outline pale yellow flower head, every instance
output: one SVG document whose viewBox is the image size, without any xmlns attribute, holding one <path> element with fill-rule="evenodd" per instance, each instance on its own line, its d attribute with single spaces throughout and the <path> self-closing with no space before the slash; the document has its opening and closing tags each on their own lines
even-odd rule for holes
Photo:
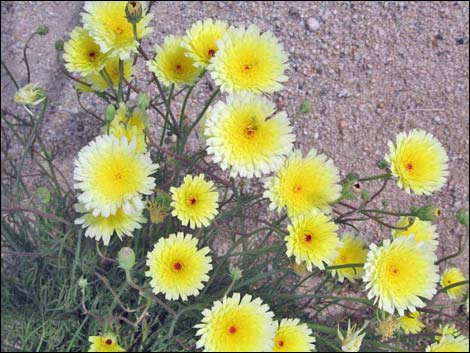
<svg viewBox="0 0 470 353">
<path fill-rule="evenodd" d="M 24 86 L 17 91 L 14 97 L 14 101 L 19 104 L 26 105 L 35 105 L 39 104 L 47 98 L 43 89 L 39 87 L 39 83 L 29 83 Z"/>
<path fill-rule="evenodd" d="M 281 90 L 283 87 L 282 83 L 288 80 L 284 73 L 287 66 L 288 57 L 282 46 L 274 35 L 269 31 L 261 33 L 259 28 L 255 25 L 251 25 L 247 28 L 230 28 L 217 43 L 218 49 L 217 55 L 213 57 L 208 67 L 212 77 L 217 85 L 221 87 L 222 92 L 236 93 L 243 91 L 247 91 L 255 93 L 271 93 Z"/>
<path fill-rule="evenodd" d="M 145 140 L 145 131 L 147 123 L 147 114 L 138 107 L 135 107 L 131 113 L 124 103 L 121 103 L 109 127 L 109 133 L 118 138 L 125 136 L 128 140 L 130 142 L 135 139 L 136 143 L 136 153 L 144 153 L 147 148 Z"/>
<path fill-rule="evenodd" d="M 442 325 L 444 324 L 439 324 L 438 330 L 437 333 L 439 334 L 434 337 L 436 341 L 437 342 L 438 342 L 444 337 L 450 335 L 454 337 L 457 337 L 461 335 L 460 331 L 457 329 L 456 325 L 451 323 L 452 324 L 448 324 Z"/>
<path fill-rule="evenodd" d="M 292 149 L 295 137 L 292 133 L 292 128 L 289 123 L 286 113 L 282 112 L 275 113 L 275 105 L 265 97 L 245 93 L 228 97 L 226 102 L 219 101 L 207 114 L 205 134 L 208 153 L 213 156 L 213 161 L 220 164 L 223 170 L 230 169 L 231 176 L 258 177 L 277 169 L 283 162 L 285 157 Z"/>
<path fill-rule="evenodd" d="M 109 245 L 110 239 L 115 232 L 118 237 L 121 241 L 123 236 L 133 236 L 132 232 L 137 229 L 141 229 L 141 224 L 146 222 L 146 220 L 142 215 L 142 210 L 134 210 L 126 214 L 122 208 L 118 208 L 115 214 L 104 217 L 100 215 L 94 216 L 91 211 L 86 209 L 83 204 L 77 204 L 75 207 L 77 212 L 83 213 L 79 218 L 75 220 L 75 224 L 81 224 L 83 228 L 86 228 L 85 236 L 88 237 L 93 238 L 98 241 L 102 240 L 105 246 Z"/>
<path fill-rule="evenodd" d="M 385 160 L 391 164 L 391 169 L 394 176 L 398 178 L 398 186 L 409 193 L 412 191 L 417 195 L 428 195 L 442 188 L 446 181 L 448 174 L 448 158 L 445 150 L 440 142 L 430 134 L 424 131 L 415 129 L 407 133 L 399 133 L 396 139 L 396 144 L 389 142 L 389 154 L 385 156 Z"/>
<path fill-rule="evenodd" d="M 195 66 L 195 61 L 188 53 L 187 49 L 183 45 L 183 38 L 180 36 L 170 35 L 166 37 L 162 46 L 156 46 L 156 53 L 155 58 L 147 63 L 148 68 L 152 72 L 169 87 L 172 83 L 177 87 L 184 85 L 194 85 L 199 78 L 202 71 L 202 69 Z"/>
<path fill-rule="evenodd" d="M 264 197 L 269 198 L 271 202 L 270 207 L 271 210 L 277 209 L 279 212 L 286 206 L 289 216 L 293 216 L 307 212 L 314 208 L 318 208 L 324 210 L 329 210 L 331 203 L 339 198 L 341 194 L 340 178 L 338 170 L 334 165 L 332 160 L 330 160 L 323 154 L 317 154 L 316 150 L 312 149 L 304 159 L 300 150 L 296 150 L 290 154 L 278 170 L 276 175 L 267 179 L 265 187 Z"/>
<path fill-rule="evenodd" d="M 430 345 L 426 348 L 426 352 L 469 352 L 469 339 L 464 336 L 460 336 L 456 337 L 449 335 L 442 338 L 440 342 L 436 342 Z"/>
<path fill-rule="evenodd" d="M 338 326 L 337 333 L 338 337 L 341 342 L 341 348 L 343 352 L 359 352 L 362 342 L 363 338 L 365 337 L 366 333 L 362 333 L 370 322 L 366 321 L 360 329 L 356 330 L 356 326 L 357 325 L 353 324 L 352 328 L 348 319 L 348 328 L 345 336 L 339 329 L 339 324 Z"/>
<path fill-rule="evenodd" d="M 435 225 L 428 221 L 423 221 L 416 217 L 413 222 L 413 223 L 408 229 L 404 230 L 392 230 L 393 238 L 402 237 L 413 235 L 416 242 L 422 241 L 429 244 L 433 250 L 437 250 L 438 240 L 438 234 Z M 399 227 L 406 227 L 409 223 L 408 217 L 401 217 L 396 226 Z"/>
<path fill-rule="evenodd" d="M 382 337 L 381 341 L 385 341 L 393 337 L 395 333 L 400 327 L 400 322 L 398 318 L 393 315 L 385 315 L 383 318 L 379 319 L 378 324 L 376 328 L 377 333 L 381 335 Z"/>
<path fill-rule="evenodd" d="M 84 8 L 85 12 L 81 14 L 84 27 L 90 31 L 90 34 L 104 53 L 110 52 L 111 55 L 118 56 L 123 60 L 130 59 L 130 52 L 137 52 L 138 43 L 135 39 L 132 24 L 128 22 L 125 12 L 127 1 L 86 1 Z M 152 28 L 148 25 L 153 16 L 152 14 L 147 14 L 147 2 L 141 2 L 143 9 L 143 17 L 137 24 L 137 38 L 140 39 L 146 36 L 152 32 Z"/>
<path fill-rule="evenodd" d="M 73 31 L 70 34 L 70 39 L 64 43 L 64 52 L 63 57 L 65 61 L 65 65 L 68 71 L 80 73 L 82 75 L 87 75 L 101 70 L 104 66 L 108 57 L 107 53 L 101 51 L 100 47 L 91 36 L 88 30 L 80 27 L 75 27 Z"/>
<path fill-rule="evenodd" d="M 172 199 L 171 206 L 173 208 L 172 215 L 178 218 L 183 225 L 188 225 L 192 228 L 201 227 L 207 227 L 215 216 L 218 214 L 218 193 L 215 189 L 213 182 L 204 180 L 204 174 L 197 175 L 199 176 L 186 175 L 180 187 L 171 187 L 170 190 Z"/>
<path fill-rule="evenodd" d="M 297 264 L 305 264 L 306 268 L 311 272 L 313 265 L 324 270 L 325 264 L 331 265 L 338 253 L 337 249 L 340 243 L 337 233 L 338 227 L 330 217 L 315 209 L 309 213 L 300 215 L 292 218 L 292 224 L 288 226 L 288 231 L 289 235 L 285 238 L 287 250 L 287 256 L 294 256 Z"/>
<path fill-rule="evenodd" d="M 239 293 L 234 293 L 231 298 L 225 297 L 220 301 L 215 301 L 211 309 L 206 309 L 202 312 L 203 318 L 200 324 L 194 326 L 198 330 L 195 336 L 200 336 L 196 346 L 197 349 L 204 348 L 204 351 L 211 352 L 270 352 L 273 348 L 276 329 L 273 319 L 273 314 L 267 305 L 262 303 L 260 298 L 252 299 L 252 296 L 247 294 L 242 297 Z"/>
<path fill-rule="evenodd" d="M 88 351 L 91 352 L 126 352 L 118 343 L 116 334 L 110 333 L 105 333 L 100 336 L 90 336 L 89 341 L 91 345 Z"/>
<path fill-rule="evenodd" d="M 115 57 L 112 57 L 106 60 L 104 68 L 109 76 L 112 83 L 113 88 L 116 89 L 118 88 L 119 80 L 119 58 Z M 108 82 L 103 78 L 99 72 L 93 72 L 83 77 L 85 82 L 90 84 L 92 89 L 96 91 L 105 91 L 110 88 Z M 129 82 L 132 80 L 134 73 L 134 68 L 132 65 L 132 60 L 128 59 L 123 62 L 123 76 L 125 80 Z M 125 84 L 123 80 L 123 85 Z"/>
<path fill-rule="evenodd" d="M 421 313 L 417 311 L 412 313 L 408 313 L 400 318 L 400 326 L 404 333 L 408 335 L 409 334 L 416 334 L 420 332 L 421 332 L 425 325 L 420 321 L 420 319 Z"/>
<path fill-rule="evenodd" d="M 150 284 L 155 294 L 163 293 L 168 300 L 177 300 L 180 298 L 185 301 L 190 296 L 197 296 L 209 278 L 208 273 L 212 268 L 211 259 L 208 255 L 210 249 L 206 247 L 199 249 L 197 246 L 198 240 L 190 235 L 180 232 L 176 234 L 172 234 L 167 238 L 160 238 L 152 251 L 147 254 L 147 265 L 150 269 L 146 272 L 146 276 L 151 277 Z"/>
<path fill-rule="evenodd" d="M 457 267 L 453 267 L 446 270 L 442 276 L 441 283 L 441 287 L 446 287 L 459 282 L 466 280 L 461 270 Z M 462 299 L 467 289 L 467 285 L 463 285 L 454 287 L 447 290 L 447 293 L 450 298 L 454 300 L 458 300 Z"/>
<path fill-rule="evenodd" d="M 436 286 L 439 280 L 438 267 L 434 264 L 436 257 L 429 245 L 423 242 L 417 243 L 412 236 L 396 238 L 393 242 L 388 239 L 384 240 L 382 247 L 371 243 L 364 269 L 364 279 L 369 300 L 374 298 L 380 309 L 392 314 L 396 311 L 403 317 L 405 310 L 413 312 L 418 308 L 426 305 L 421 298 L 431 299 L 436 292 Z"/>
<path fill-rule="evenodd" d="M 283 319 L 279 322 L 275 322 L 276 328 L 276 334 L 274 340 L 274 345 L 273 352 L 313 352 L 315 349 L 315 338 L 311 329 L 304 323 L 301 324 L 299 319 Z"/>
<path fill-rule="evenodd" d="M 366 242 L 361 237 L 348 233 L 343 235 L 338 251 L 338 254 L 331 266 L 354 264 L 362 264 L 366 261 L 368 250 L 366 247 Z M 343 282 L 344 278 L 346 278 L 353 282 L 357 279 L 361 278 L 363 274 L 363 268 L 361 267 L 341 268 L 332 270 L 332 276 L 337 275 L 340 282 Z"/>
<path fill-rule="evenodd" d="M 205 19 L 204 21 L 196 21 L 186 33 L 183 44 L 187 50 L 187 54 L 194 60 L 194 65 L 204 68 L 209 64 L 211 59 L 216 55 L 218 50 L 217 41 L 222 38 L 228 27 L 227 23 L 219 20 Z"/>
<path fill-rule="evenodd" d="M 100 215 L 104 217 L 116 214 L 117 210 L 122 207 L 125 214 L 133 214 L 144 207 L 141 199 L 143 195 L 150 195 L 155 185 L 155 178 L 149 176 L 157 170 L 158 165 L 152 163 L 149 154 L 136 154 L 136 141 L 129 142 L 126 137 L 117 138 L 111 135 L 100 135 L 86 146 L 81 149 L 75 162 L 74 174 L 75 188 L 81 190 L 78 200 L 83 203 L 85 208 L 91 211 L 94 217 Z"/>
</svg>

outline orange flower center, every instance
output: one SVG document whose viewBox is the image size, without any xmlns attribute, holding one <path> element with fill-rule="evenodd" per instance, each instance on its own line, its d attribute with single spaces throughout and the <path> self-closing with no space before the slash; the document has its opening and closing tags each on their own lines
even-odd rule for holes
<svg viewBox="0 0 470 353">
<path fill-rule="evenodd" d="M 237 332 L 237 328 L 236 327 L 232 325 L 232 326 L 229 327 L 228 332 L 231 334 L 235 334 Z"/>
<path fill-rule="evenodd" d="M 215 54 L 215 50 L 214 49 L 210 49 L 208 52 L 208 56 L 211 57 L 213 57 Z"/>
<path fill-rule="evenodd" d="M 304 236 L 305 243 L 306 242 L 308 243 L 312 241 L 312 235 L 310 233 L 306 233 Z"/>
<path fill-rule="evenodd" d="M 97 53 L 93 51 L 90 51 L 88 55 L 91 61 L 93 61 L 93 62 L 97 60 Z"/>
<path fill-rule="evenodd" d="M 193 206 L 197 203 L 197 199 L 193 196 L 191 196 L 193 195 L 189 196 L 188 200 L 188 204 L 191 206 Z"/>
<path fill-rule="evenodd" d="M 405 169 L 408 171 L 411 171 L 413 169 L 413 165 L 412 163 L 408 163 L 405 165 Z"/>
<path fill-rule="evenodd" d="M 182 65 L 178 64 L 175 66 L 175 70 L 177 74 L 181 74 L 183 71 Z"/>
<path fill-rule="evenodd" d="M 293 188 L 293 192 L 295 193 L 299 193 L 302 189 L 302 188 L 299 184 L 295 184 Z"/>
<path fill-rule="evenodd" d="M 279 340 L 278 342 L 278 346 L 281 347 L 285 346 L 284 345 L 284 341 L 283 340 Z"/>
<path fill-rule="evenodd" d="M 179 272 L 183 269 L 183 265 L 179 262 L 175 262 L 173 265 L 173 269 L 177 272 Z"/>
<path fill-rule="evenodd" d="M 110 345 L 114 342 L 110 339 L 108 339 L 105 341 L 106 345 Z"/>
</svg>

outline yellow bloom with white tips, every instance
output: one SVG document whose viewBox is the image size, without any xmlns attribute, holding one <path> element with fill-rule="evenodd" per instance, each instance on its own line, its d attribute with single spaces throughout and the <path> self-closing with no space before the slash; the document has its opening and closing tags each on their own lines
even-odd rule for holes
<svg viewBox="0 0 470 353">
<path fill-rule="evenodd" d="M 234 293 L 231 298 L 225 297 L 220 301 L 215 301 L 211 309 L 206 309 L 202 312 L 203 318 L 200 324 L 194 326 L 198 330 L 195 336 L 201 336 L 196 344 L 196 349 L 204 348 L 204 351 L 211 352 L 270 352 L 273 348 L 276 329 L 273 319 L 273 314 L 267 305 L 262 303 L 260 298 L 252 299 L 252 296 L 247 294 L 242 297 L 239 293 Z"/>
<path fill-rule="evenodd" d="M 288 226 L 288 231 L 289 235 L 285 238 L 287 249 L 287 256 L 294 256 L 297 264 L 305 264 L 307 270 L 312 271 L 312 265 L 324 270 L 325 264 L 331 265 L 338 253 L 337 249 L 340 243 L 337 233 L 338 227 L 330 217 L 315 209 L 308 213 L 292 218 L 292 224 Z"/>
<path fill-rule="evenodd" d="M 448 174 L 448 158 L 445 150 L 441 143 L 434 137 L 430 134 L 422 130 L 413 129 L 408 133 L 399 133 L 396 139 L 396 144 L 389 142 L 389 154 L 385 156 L 385 160 L 391 164 L 391 169 L 394 176 L 398 178 L 398 185 L 408 193 L 412 191 L 417 195 L 428 195 L 442 188 L 446 181 Z"/>
<path fill-rule="evenodd" d="M 136 154 L 136 141 L 129 142 L 126 137 L 117 138 L 111 135 L 100 135 L 86 146 L 81 149 L 75 162 L 74 174 L 75 188 L 83 191 L 77 198 L 95 217 L 99 215 L 105 217 L 116 214 L 117 210 L 122 207 L 125 214 L 133 214 L 144 207 L 142 200 L 142 195 L 148 195 L 152 193 L 155 186 L 155 178 L 149 176 L 157 170 L 158 165 L 152 163 L 149 154 Z"/>
<path fill-rule="evenodd" d="M 192 25 L 190 29 L 186 31 L 183 44 L 187 50 L 187 54 L 194 60 L 194 65 L 203 68 L 207 67 L 211 60 L 217 53 L 218 50 L 217 41 L 222 38 L 228 27 L 227 23 L 219 20 L 206 19 L 203 21 L 198 21 Z"/>
<path fill-rule="evenodd" d="M 438 240 L 438 234 L 436 230 L 436 226 L 428 221 L 423 221 L 416 217 L 413 222 L 411 226 L 405 230 L 392 230 L 393 239 L 394 238 L 413 235 L 416 242 L 422 241 L 427 243 L 431 246 L 433 250 L 437 250 Z M 409 223 L 408 217 L 401 217 L 396 226 L 401 228 L 406 227 Z"/>
<path fill-rule="evenodd" d="M 91 36 L 88 30 L 77 26 L 70 34 L 70 39 L 64 43 L 64 52 L 63 57 L 65 61 L 65 66 L 68 71 L 80 73 L 82 75 L 87 75 L 95 72 L 99 72 L 104 66 L 108 57 L 106 52 L 101 51 L 100 47 Z"/>
<path fill-rule="evenodd" d="M 88 352 L 126 352 L 118 343 L 116 334 L 110 333 L 105 333 L 100 336 L 90 336 L 89 341 L 91 345 Z"/>
<path fill-rule="evenodd" d="M 332 266 L 352 264 L 362 264 L 366 261 L 368 250 L 367 251 L 365 240 L 358 236 L 356 236 L 350 233 L 345 233 L 342 238 L 338 251 L 338 255 L 333 262 Z M 346 278 L 353 282 L 357 279 L 361 278 L 363 274 L 363 267 L 350 267 L 348 268 L 341 268 L 332 270 L 332 275 L 338 275 L 338 279 L 341 283 Z"/>
<path fill-rule="evenodd" d="M 100 47 L 102 52 L 109 52 L 114 56 L 118 56 L 123 60 L 130 59 L 130 52 L 137 52 L 138 44 L 134 37 L 133 25 L 126 18 L 126 12 L 127 1 L 86 1 L 84 7 L 85 12 L 81 14 L 84 27 L 89 30 L 92 37 Z M 152 14 L 147 14 L 147 2 L 141 2 L 143 15 L 141 20 L 136 24 L 137 39 L 141 39 L 153 32 L 148 25 L 153 16 Z"/>
<path fill-rule="evenodd" d="M 119 58 L 112 57 L 108 59 L 105 64 L 104 68 L 108 75 L 114 89 L 117 89 L 119 84 Z M 83 79 L 86 83 L 90 84 L 93 90 L 98 91 L 104 91 L 110 88 L 108 81 L 103 78 L 99 72 L 93 72 L 83 77 Z M 130 82 L 134 74 L 134 68 L 130 59 L 123 62 L 123 76 L 126 81 Z M 124 80 L 122 85 L 125 85 Z"/>
<path fill-rule="evenodd" d="M 281 321 L 275 323 L 277 329 L 275 338 L 274 339 L 274 345 L 273 352 L 313 352 L 315 349 L 315 337 L 314 337 L 311 329 L 304 323 L 300 324 L 300 319 L 282 319 Z"/>
<path fill-rule="evenodd" d="M 269 31 L 261 33 L 259 28 L 255 25 L 251 25 L 247 28 L 230 28 L 217 43 L 218 47 L 217 55 L 213 57 L 208 67 L 212 77 L 216 84 L 220 86 L 222 92 L 236 93 L 243 91 L 248 91 L 254 93 L 271 93 L 281 90 L 283 87 L 282 83 L 288 80 L 284 73 L 287 66 L 288 57 L 282 46 L 274 35 Z"/>
<path fill-rule="evenodd" d="M 417 311 L 415 312 L 406 314 L 399 319 L 401 328 L 404 332 L 406 334 L 416 334 L 420 332 L 421 332 L 425 325 L 420 321 L 420 319 L 421 313 Z"/>
<path fill-rule="evenodd" d="M 208 255 L 210 249 L 206 247 L 199 249 L 197 248 L 198 239 L 181 232 L 169 235 L 168 238 L 160 238 L 153 250 L 148 253 L 146 263 L 149 268 L 145 275 L 151 278 L 150 284 L 155 294 L 164 293 L 167 300 L 187 300 L 189 296 L 198 295 L 204 284 L 209 278 L 208 273 L 212 268 L 211 259 Z"/>
<path fill-rule="evenodd" d="M 197 175 L 199 176 L 186 175 L 181 186 L 177 188 L 172 186 L 170 190 L 172 199 L 171 206 L 173 208 L 172 215 L 176 217 L 181 221 L 183 225 L 188 225 L 192 228 L 201 227 L 207 227 L 212 219 L 218 214 L 218 193 L 215 189 L 213 182 L 204 180 L 204 174 Z"/>
<path fill-rule="evenodd" d="M 40 86 L 39 88 L 39 83 L 29 83 L 24 86 L 17 91 L 14 97 L 14 101 L 19 104 L 26 105 L 36 105 L 42 102 L 46 99 L 46 95 L 44 90 Z"/>
<path fill-rule="evenodd" d="M 267 179 L 265 187 L 264 197 L 269 198 L 271 202 L 270 207 L 271 210 L 277 209 L 279 212 L 286 206 L 289 216 L 293 216 L 307 212 L 314 208 L 318 208 L 322 210 L 329 210 L 331 203 L 339 198 L 341 194 L 340 178 L 338 169 L 334 166 L 333 161 L 328 159 L 324 154 L 317 154 L 316 150 L 311 149 L 304 159 L 300 150 L 296 150 L 290 154 L 278 170 L 276 175 Z"/>
<path fill-rule="evenodd" d="M 195 61 L 188 53 L 187 49 L 183 45 L 183 38 L 180 36 L 171 35 L 166 37 L 162 46 L 156 46 L 156 53 L 155 58 L 147 63 L 148 68 L 152 72 L 169 87 L 172 83 L 177 87 L 184 85 L 194 85 L 199 78 L 202 71 L 202 69 L 195 66 Z"/>
<path fill-rule="evenodd" d="M 460 332 L 455 325 L 456 324 L 448 324 L 442 325 L 444 324 L 439 324 L 438 330 L 437 333 L 439 334 L 434 337 L 437 342 L 438 342 L 444 337 L 450 335 L 454 337 L 458 337 L 461 333 Z"/>
<path fill-rule="evenodd" d="M 231 176 L 258 177 L 277 169 L 283 162 L 285 157 L 292 149 L 295 137 L 292 133 L 292 128 L 285 112 L 273 113 L 276 109 L 274 104 L 265 97 L 245 93 L 228 97 L 226 102 L 219 101 L 207 114 L 205 134 L 208 153 L 213 156 L 213 161 L 220 164 L 223 170 L 230 169 Z"/>
<path fill-rule="evenodd" d="M 128 214 L 126 214 L 122 208 L 118 208 L 115 214 L 104 217 L 100 215 L 95 216 L 81 204 L 77 204 L 75 208 L 77 212 L 84 213 L 79 218 L 75 220 L 75 224 L 81 224 L 83 228 L 86 228 L 85 236 L 88 237 L 93 238 L 98 241 L 103 240 L 104 245 L 108 246 L 112 235 L 115 233 L 121 241 L 123 236 L 133 236 L 132 232 L 137 229 L 141 229 L 141 224 L 146 222 L 146 218 L 142 216 L 142 210 L 133 211 Z"/>
<path fill-rule="evenodd" d="M 374 298 L 380 309 L 392 314 L 396 311 L 403 317 L 405 310 L 415 312 L 417 308 L 426 306 L 422 299 L 431 299 L 436 292 L 436 286 L 439 280 L 438 267 L 434 264 L 436 257 L 430 246 L 423 242 L 416 243 L 413 236 L 395 238 L 392 242 L 388 239 L 384 240 L 382 247 L 370 244 L 370 250 L 364 268 L 364 274 L 363 279 L 366 284 L 369 300 Z"/>
<path fill-rule="evenodd" d="M 447 335 L 442 338 L 439 342 L 436 342 L 430 345 L 426 348 L 426 352 L 469 352 L 469 340 L 465 336 L 461 336 L 455 337 L 451 335 Z"/>
<path fill-rule="evenodd" d="M 125 136 L 130 143 L 134 138 L 136 142 L 136 153 L 143 153 L 146 151 L 145 132 L 147 121 L 147 114 L 138 107 L 136 107 L 130 112 L 124 103 L 121 103 L 118 110 L 117 110 L 113 119 L 109 126 L 109 133 L 119 138 Z"/>
<path fill-rule="evenodd" d="M 441 283 L 442 287 L 446 287 L 456 283 L 461 282 L 466 280 L 461 270 L 457 267 L 453 267 L 446 270 L 442 276 Z M 457 300 L 462 299 L 466 291 L 467 285 L 463 285 L 451 288 L 446 291 L 450 299 Z"/>
</svg>

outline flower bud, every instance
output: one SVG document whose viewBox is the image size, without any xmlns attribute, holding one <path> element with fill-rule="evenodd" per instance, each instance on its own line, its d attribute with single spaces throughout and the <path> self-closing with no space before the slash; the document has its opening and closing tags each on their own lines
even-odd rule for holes
<svg viewBox="0 0 470 353">
<path fill-rule="evenodd" d="M 298 113 L 303 114 L 310 113 L 312 110 L 312 105 L 310 101 L 307 100 L 302 102 L 299 108 Z"/>
<path fill-rule="evenodd" d="M 459 209 L 456 214 L 456 217 L 459 223 L 460 223 L 468 228 L 469 226 L 469 216 L 468 212 L 464 209 Z"/>
<path fill-rule="evenodd" d="M 136 24 L 141 21 L 142 17 L 142 5 L 140 1 L 128 1 L 126 7 L 125 11 L 127 20 L 131 23 Z"/>
<path fill-rule="evenodd" d="M 298 264 L 300 263 L 294 263 L 291 265 L 293 272 L 294 270 L 295 274 L 301 277 L 305 275 L 308 272 L 306 267 L 304 263 Z"/>
<path fill-rule="evenodd" d="M 42 88 L 38 87 L 39 83 L 29 83 L 17 91 L 14 97 L 14 101 L 20 104 L 25 105 L 36 105 L 42 102 L 46 99 L 45 91 Z"/>
<path fill-rule="evenodd" d="M 239 268 L 230 264 L 229 268 L 230 274 L 232 281 L 237 281 L 242 278 L 242 270 Z"/>
<path fill-rule="evenodd" d="M 47 26 L 43 25 L 42 25 L 37 28 L 36 33 L 39 35 L 45 35 L 49 32 L 49 28 Z"/>
<path fill-rule="evenodd" d="M 390 167 L 390 164 L 385 160 L 383 159 L 377 162 L 377 167 L 382 170 Z"/>
<path fill-rule="evenodd" d="M 394 334 L 400 327 L 400 323 L 399 319 L 398 319 L 392 315 L 387 317 L 382 320 L 379 320 L 379 322 L 377 328 L 377 333 L 381 335 L 382 337 L 382 341 L 385 341 L 391 338 Z"/>
<path fill-rule="evenodd" d="M 337 333 L 338 337 L 341 342 L 341 348 L 343 352 L 359 352 L 363 339 L 366 333 L 360 334 L 367 326 L 369 322 L 367 320 L 362 327 L 356 331 L 356 325 L 350 326 L 350 320 L 348 320 L 348 328 L 345 336 L 343 335 L 338 326 Z"/>
<path fill-rule="evenodd" d="M 63 40 L 59 40 L 55 42 L 55 49 L 60 52 L 64 50 L 64 42 Z"/>
<path fill-rule="evenodd" d="M 150 98 L 147 94 L 141 93 L 139 93 L 136 98 L 137 104 L 142 111 L 145 111 L 149 106 L 150 102 Z"/>
<path fill-rule="evenodd" d="M 441 211 L 438 207 L 432 206 L 423 206 L 416 209 L 412 210 L 413 215 L 419 218 L 420 220 L 425 221 L 434 221 L 438 219 L 441 215 Z"/>
<path fill-rule="evenodd" d="M 82 277 L 78 280 L 78 285 L 81 289 L 85 289 L 87 287 L 88 283 L 86 278 Z"/>
<path fill-rule="evenodd" d="M 110 124 L 112 121 L 114 117 L 116 112 L 116 108 L 111 104 L 109 104 L 106 109 L 105 114 L 105 122 L 106 124 Z"/>
<path fill-rule="evenodd" d="M 133 250 L 131 248 L 127 247 L 122 247 L 118 254 L 118 258 L 119 266 L 123 269 L 127 271 L 132 269 L 135 264 L 135 254 Z"/>
</svg>

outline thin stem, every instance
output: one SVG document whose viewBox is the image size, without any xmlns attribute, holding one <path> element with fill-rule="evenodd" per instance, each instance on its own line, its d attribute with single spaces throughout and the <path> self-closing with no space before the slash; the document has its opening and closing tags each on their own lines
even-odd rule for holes
<svg viewBox="0 0 470 353">
<path fill-rule="evenodd" d="M 27 71 L 27 83 L 30 83 L 30 70 L 29 63 L 27 57 L 27 52 L 28 44 L 37 33 L 38 32 L 35 32 L 30 35 L 25 44 L 23 51 L 23 57 Z"/>
<path fill-rule="evenodd" d="M 325 270 L 333 270 L 337 269 L 350 268 L 363 267 L 364 265 L 364 263 L 351 263 L 349 264 L 337 265 L 325 267 Z"/>
<path fill-rule="evenodd" d="M 119 59 L 119 73 L 118 90 L 117 97 L 118 103 L 124 101 L 123 90 L 123 86 L 124 68 L 124 64 L 122 59 Z"/>
<path fill-rule="evenodd" d="M 437 294 L 441 293 L 446 292 L 451 289 L 457 287 L 467 285 L 469 284 L 469 280 L 463 280 L 465 281 L 460 281 L 447 286 L 442 288 L 439 290 L 438 290 Z"/>
<path fill-rule="evenodd" d="M 388 173 L 378 175 L 367 177 L 361 178 L 357 180 L 360 182 L 364 182 L 369 181 L 382 179 L 386 178 L 390 178 L 392 175 L 392 174 L 388 172 Z"/>
<path fill-rule="evenodd" d="M 12 74 L 6 65 L 3 60 L 1 60 L 1 64 L 4 69 L 8 75 L 15 86 L 17 91 L 18 89 L 19 91 L 19 86 L 17 82 Z"/>
<path fill-rule="evenodd" d="M 395 212 L 383 210 L 375 209 L 364 209 L 359 211 L 360 213 L 364 213 L 365 212 L 382 214 L 396 216 L 396 217 L 400 217 L 405 216 L 412 217 L 416 216 L 412 213 L 406 212 Z"/>
<path fill-rule="evenodd" d="M 77 100 L 80 107 L 87 113 L 92 116 L 96 119 L 100 121 L 102 123 L 104 123 L 104 119 L 101 118 L 97 115 L 91 111 L 84 107 L 84 106 L 81 101 L 80 96 L 80 94 L 77 90 L 76 94 L 77 96 Z"/>
<path fill-rule="evenodd" d="M 126 312 L 131 313 L 136 311 L 136 309 L 128 309 L 125 305 L 120 299 L 119 296 L 110 285 L 108 279 L 97 272 L 95 270 L 95 275 L 102 281 L 111 293 L 121 308 Z"/>
<path fill-rule="evenodd" d="M 117 103 L 118 102 L 119 104 L 119 97 L 115 89 L 111 79 L 105 68 L 103 68 L 100 72 L 101 77 L 105 80 L 112 91 L 115 97 Z"/>
<path fill-rule="evenodd" d="M 234 284 L 235 284 L 236 280 L 233 280 L 233 278 L 231 283 L 225 292 L 223 296 L 223 298 L 227 296 L 233 288 Z"/>
<path fill-rule="evenodd" d="M 71 225 L 71 223 L 63 218 L 34 209 L 30 209 L 14 205 L 13 207 L 1 207 L 1 212 L 4 213 L 11 213 L 22 212 L 31 213 L 41 217 L 56 221 L 62 223 L 66 225 Z"/>
</svg>

